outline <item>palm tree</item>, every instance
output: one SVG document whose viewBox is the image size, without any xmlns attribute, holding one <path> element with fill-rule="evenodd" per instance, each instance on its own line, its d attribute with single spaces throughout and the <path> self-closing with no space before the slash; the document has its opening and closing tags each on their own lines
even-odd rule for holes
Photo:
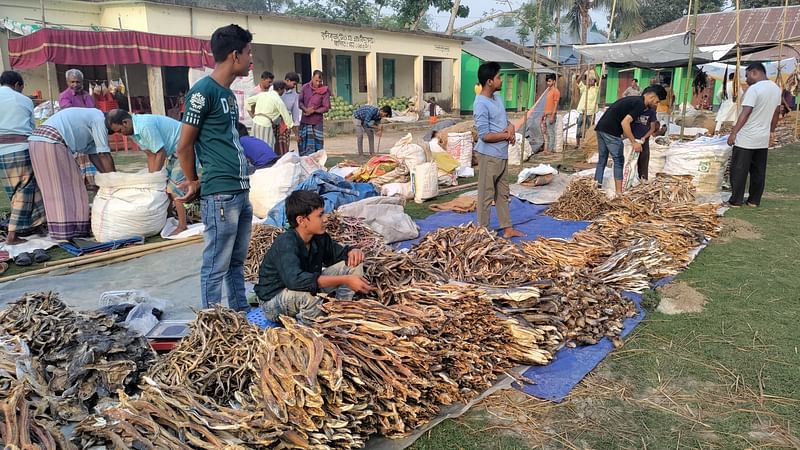
<svg viewBox="0 0 800 450">
<path fill-rule="evenodd" d="M 609 30 L 609 37 L 626 38 L 642 30 L 642 21 L 639 12 L 640 0 L 542 0 L 544 12 L 552 16 L 556 14 L 565 14 L 570 30 L 579 34 L 582 45 L 586 45 L 589 27 L 593 24 L 588 11 L 595 9 L 604 9 L 610 14 L 613 6 L 615 10 L 615 16 L 613 20 L 613 30 Z"/>
</svg>

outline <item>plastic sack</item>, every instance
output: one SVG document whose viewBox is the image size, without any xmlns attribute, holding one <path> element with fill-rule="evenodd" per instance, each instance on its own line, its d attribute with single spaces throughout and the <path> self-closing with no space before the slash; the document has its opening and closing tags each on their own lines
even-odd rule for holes
<svg viewBox="0 0 800 450">
<path fill-rule="evenodd" d="M 638 172 L 638 160 L 640 153 L 633 151 L 633 148 L 630 142 L 626 139 L 624 142 L 624 149 L 623 154 L 624 154 L 623 177 L 623 192 L 639 184 L 640 182 Z"/>
<path fill-rule="evenodd" d="M 533 177 L 552 174 L 553 175 L 558 174 L 558 170 L 557 170 L 548 164 L 540 164 L 535 167 L 531 167 L 523 169 L 518 175 L 517 179 L 517 183 L 520 184 Z"/>
<path fill-rule="evenodd" d="M 426 163 L 418 164 L 411 173 L 411 181 L 414 191 L 414 199 L 416 203 L 422 203 L 426 200 L 438 196 L 438 168 L 435 162 Z"/>
<path fill-rule="evenodd" d="M 425 150 L 419 145 L 413 143 L 413 138 L 411 133 L 408 134 L 396 142 L 394 146 L 390 150 L 390 155 L 407 166 L 411 172 L 417 164 L 426 162 Z"/>
<path fill-rule="evenodd" d="M 419 234 L 419 227 L 414 221 L 404 210 L 405 199 L 396 197 L 372 197 L 342 206 L 336 210 L 342 215 L 363 218 L 366 225 L 383 236 L 385 242 L 389 244 L 416 238 Z"/>
<path fill-rule="evenodd" d="M 467 132 L 457 133 L 449 133 L 447 140 L 447 153 L 448 153 L 459 162 L 460 167 L 472 167 L 473 141 L 473 137 L 472 132 L 468 131 Z"/>
<path fill-rule="evenodd" d="M 124 322 L 129 329 L 142 335 L 145 335 L 153 329 L 159 322 L 159 318 L 167 305 L 167 301 L 152 297 L 146 291 L 132 290 L 121 290 L 119 291 L 108 291 L 101 294 L 99 303 L 101 307 L 107 308 L 116 305 L 134 305 L 128 313 Z"/>
<path fill-rule="evenodd" d="M 252 205 L 254 215 L 260 218 L 265 218 L 269 210 L 285 198 L 302 179 L 303 170 L 301 166 L 300 158 L 294 151 L 284 155 L 271 167 L 256 170 L 250 177 L 250 185 L 249 198 Z"/>
<path fill-rule="evenodd" d="M 327 171 L 325 164 L 327 161 L 327 152 L 323 149 L 309 155 L 300 157 L 301 175 L 301 181 L 303 181 L 311 176 L 311 174 L 319 170 Z"/>
<path fill-rule="evenodd" d="M 432 159 L 437 165 L 439 171 L 447 173 L 452 173 L 457 171 L 460 166 L 459 162 L 452 157 L 449 153 L 443 152 L 435 152 L 431 151 Z"/>
<path fill-rule="evenodd" d="M 92 205 L 91 218 L 92 233 L 98 242 L 106 242 L 136 236 L 151 236 L 159 234 L 166 222 L 169 200 L 166 190 L 166 176 L 164 171 L 151 173 L 145 170 L 137 173 L 125 173 L 121 172 L 99 173 L 95 176 L 95 182 L 99 188 Z"/>
<path fill-rule="evenodd" d="M 663 171 L 670 146 L 670 141 L 668 137 L 664 136 L 660 136 L 654 139 L 651 139 L 650 144 L 650 155 L 648 165 L 648 171 L 651 177 L 658 173 Z"/>
<path fill-rule="evenodd" d="M 683 143 L 677 142 L 673 143 L 667 155 L 663 172 L 672 175 L 691 175 L 698 192 L 703 193 L 713 193 L 720 192 L 724 178 L 726 165 L 731 156 L 732 148 L 726 144 L 726 136 L 710 138 L 706 137 Z"/>
<path fill-rule="evenodd" d="M 508 149 L 508 165 L 513 166 L 520 166 L 520 151 L 524 152 L 522 157 L 524 161 L 529 160 L 532 155 L 532 151 L 530 143 L 527 139 L 523 139 L 521 133 L 516 133 L 516 140 L 514 145 L 510 145 Z"/>
<path fill-rule="evenodd" d="M 407 200 L 410 200 L 414 198 L 414 193 L 411 181 L 406 183 L 390 183 L 384 184 L 381 188 L 381 196 L 389 197 L 396 196 L 400 197 Z"/>
</svg>

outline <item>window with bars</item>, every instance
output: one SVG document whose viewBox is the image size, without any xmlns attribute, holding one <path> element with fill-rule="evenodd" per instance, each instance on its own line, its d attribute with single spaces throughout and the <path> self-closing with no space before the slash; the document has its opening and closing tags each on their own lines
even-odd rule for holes
<svg viewBox="0 0 800 450">
<path fill-rule="evenodd" d="M 442 90 L 442 61 L 423 61 L 423 92 L 431 92 L 440 93 Z"/>
</svg>

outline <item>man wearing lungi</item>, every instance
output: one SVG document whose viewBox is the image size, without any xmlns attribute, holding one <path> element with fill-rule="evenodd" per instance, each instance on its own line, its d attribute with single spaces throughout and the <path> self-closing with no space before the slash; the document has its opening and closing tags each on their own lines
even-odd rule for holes
<svg viewBox="0 0 800 450">
<path fill-rule="evenodd" d="M 29 154 L 27 140 L 35 126 L 33 101 L 21 93 L 24 86 L 23 78 L 18 72 L 6 71 L 0 75 L 0 102 L 3 106 L 0 110 L 0 180 L 10 201 L 11 205 L 6 244 L 13 245 L 26 242 L 18 236 L 17 231 L 30 230 L 42 227 L 45 222 L 44 206 L 40 192 L 37 186 Z"/>
<path fill-rule="evenodd" d="M 300 125 L 300 133 L 299 152 L 302 157 L 323 149 L 324 144 L 323 123 L 323 114 L 327 112 L 330 108 L 330 92 L 327 86 L 323 86 L 323 72 L 319 70 L 314 70 L 311 81 L 303 85 L 301 90 L 299 102 L 303 115 Z"/>
<path fill-rule="evenodd" d="M 176 151 L 180 135 L 181 122 L 166 116 L 146 114 L 129 114 L 126 110 L 116 109 L 108 112 L 106 117 L 108 128 L 123 135 L 131 137 L 141 150 L 146 151 L 148 171 L 152 173 L 166 169 L 167 181 L 167 193 L 175 206 L 178 222 L 178 226 L 171 235 L 177 235 L 187 229 L 187 213 L 183 202 L 177 199 L 186 194 L 177 187 L 186 180 L 179 163 Z"/>
<path fill-rule="evenodd" d="M 267 143 L 274 149 L 276 148 L 276 143 L 282 122 L 285 127 L 292 128 L 294 124 L 292 116 L 287 109 L 284 102 L 281 97 L 286 89 L 286 84 L 282 81 L 277 81 L 272 85 L 272 89 L 248 98 L 245 102 L 245 106 L 253 118 L 253 135 Z"/>
<path fill-rule="evenodd" d="M 69 108 L 56 113 L 34 130 L 28 140 L 30 157 L 39 188 L 42 193 L 50 237 L 59 240 L 67 240 L 77 237 L 88 236 L 90 232 L 90 219 L 87 191 L 75 155 L 86 155 L 101 174 L 116 171 L 108 141 L 109 130 L 106 126 L 104 113 L 96 108 Z"/>
<path fill-rule="evenodd" d="M 287 109 L 292 114 L 293 127 L 282 126 L 278 136 L 275 148 L 276 153 L 281 155 L 290 151 L 290 138 L 293 133 L 299 143 L 299 125 L 301 121 L 302 115 L 299 104 L 299 94 L 296 88 L 300 80 L 299 75 L 295 72 L 288 72 L 285 76 L 284 81 L 286 85 L 286 89 L 282 96 L 281 96 Z"/>
</svg>

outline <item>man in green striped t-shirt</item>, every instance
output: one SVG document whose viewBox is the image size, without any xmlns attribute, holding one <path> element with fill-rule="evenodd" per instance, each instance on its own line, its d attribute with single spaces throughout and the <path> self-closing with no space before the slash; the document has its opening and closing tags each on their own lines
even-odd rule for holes
<svg viewBox="0 0 800 450">
<path fill-rule="evenodd" d="M 205 226 L 201 276 L 201 301 L 204 308 L 221 303 L 223 280 L 226 286 L 229 307 L 238 311 L 248 308 L 244 282 L 244 265 L 251 231 L 252 207 L 248 199 L 249 191 L 248 165 L 240 143 L 236 126 L 239 117 L 236 99 L 229 87 L 237 76 L 247 75 L 251 64 L 251 47 L 252 33 L 234 24 L 216 30 L 211 37 L 211 47 L 216 63 L 212 74 L 198 81 L 186 94 L 186 107 L 177 152 L 186 180 L 180 187 L 187 194 L 179 201 L 189 201 L 199 195 L 202 219 Z M 202 168 L 202 180 L 198 180 L 195 164 L 195 151 Z"/>
</svg>

